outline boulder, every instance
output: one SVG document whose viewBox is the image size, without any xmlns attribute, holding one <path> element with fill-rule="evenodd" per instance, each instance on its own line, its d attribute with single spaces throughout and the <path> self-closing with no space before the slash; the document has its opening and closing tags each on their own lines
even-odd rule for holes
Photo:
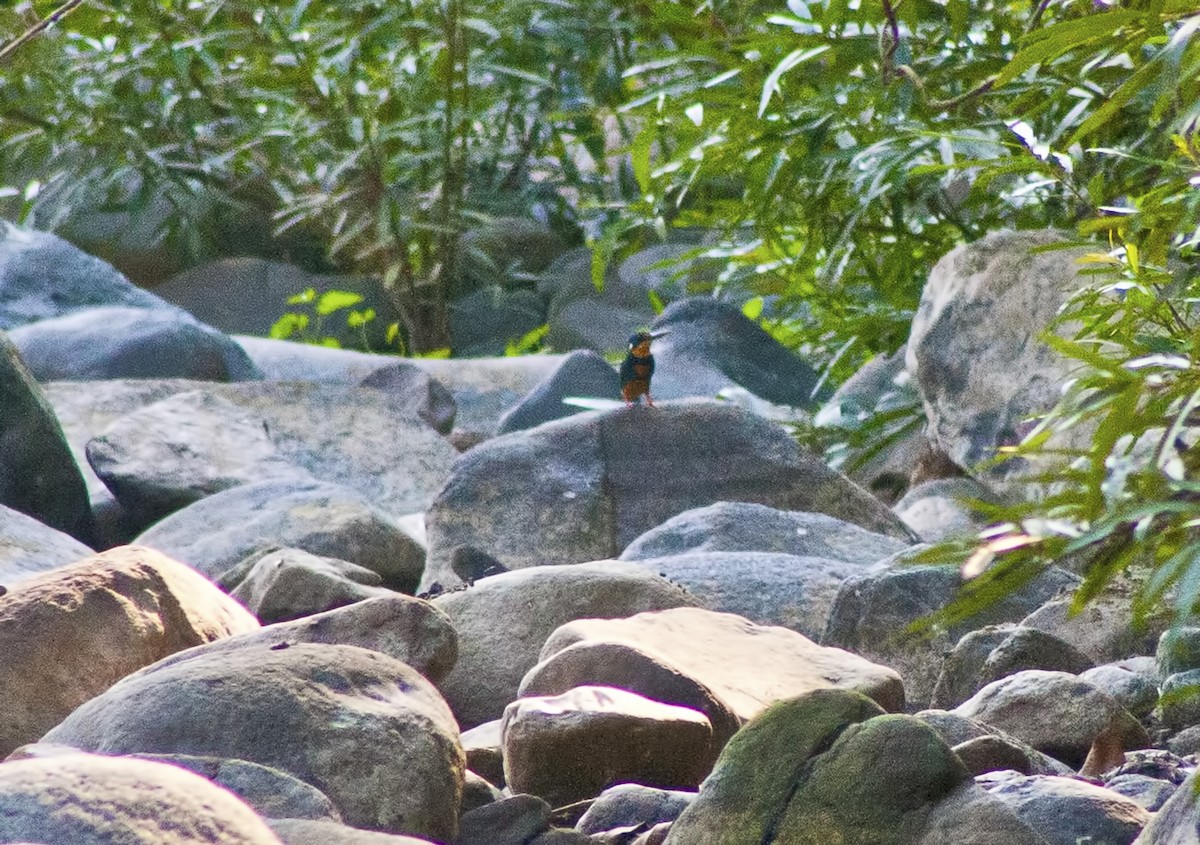
<svg viewBox="0 0 1200 845">
<path fill-rule="evenodd" d="M 595 796 L 608 787 L 629 781 L 660 788 L 695 788 L 708 773 L 716 757 L 711 722 L 699 711 L 654 701 L 624 690 L 601 686 L 579 686 L 555 696 L 521 698 L 506 707 L 501 726 L 506 784 L 513 792 L 535 794 L 557 807 Z"/>
<path fill-rule="evenodd" d="M 1200 723 L 1200 669 L 1190 669 L 1168 675 L 1161 684 L 1157 712 L 1164 725 L 1173 730 L 1178 731 Z"/>
<path fill-rule="evenodd" d="M 79 708 L 46 735 L 45 740 L 106 754 L 144 753 L 197 755 L 243 759 L 285 771 L 321 790 L 333 801 L 346 824 L 443 840 L 455 836 L 465 761 L 452 715 L 431 684 L 410 667 L 380 653 L 350 646 L 301 643 L 284 648 L 257 646 L 212 653 L 197 652 L 186 659 L 133 674 Z"/>
<path fill-rule="evenodd" d="M 1080 679 L 1100 689 L 1110 695 L 1137 718 L 1144 718 L 1151 713 L 1158 702 L 1161 679 L 1157 674 L 1153 657 L 1137 657 L 1095 667 L 1079 673 Z"/>
<path fill-rule="evenodd" d="M 1159 811 L 1177 790 L 1177 785 L 1167 781 L 1145 775 L 1130 774 L 1118 776 L 1106 781 L 1105 787 L 1133 801 L 1152 813 Z"/>
<path fill-rule="evenodd" d="M 436 581 L 445 586 L 460 583 L 448 567 L 451 549 L 464 544 L 486 549 L 511 570 L 546 563 L 569 563 L 613 557 L 637 537 L 678 513 L 722 499 L 752 501 L 783 509 L 818 511 L 906 541 L 908 531 L 876 500 L 797 445 L 783 429 L 743 410 L 713 402 L 649 407 L 640 406 L 582 414 L 501 436 L 459 457 L 450 478 L 425 516 L 430 544 L 423 589 Z"/>
<path fill-rule="evenodd" d="M 741 312 L 735 305 L 708 297 L 691 297 L 673 303 L 656 318 L 651 327 L 653 332 L 666 331 L 670 333 L 654 344 L 655 363 L 654 392 L 661 399 L 695 396 L 714 396 L 726 386 L 736 385 L 769 402 L 780 405 L 811 409 L 829 393 L 820 386 L 818 373 Z"/>
<path fill-rule="evenodd" d="M 501 721 L 496 719 L 462 732 L 461 741 L 466 756 L 468 769 L 487 779 L 491 783 L 501 787 L 505 785 L 505 779 L 503 767 L 503 752 L 501 726 Z"/>
<path fill-rule="evenodd" d="M 1020 819 L 1010 807 L 973 782 L 968 782 L 961 785 L 937 803 L 930 812 L 920 835 L 915 841 L 915 845 L 1048 845 L 1046 840 Z"/>
<path fill-rule="evenodd" d="M 196 774 L 236 795 L 260 815 L 267 818 L 290 818 L 340 821 L 340 816 L 330 799 L 314 787 L 283 771 L 243 760 L 175 754 L 133 754 L 129 759 L 142 759 L 173 765 Z"/>
<path fill-rule="evenodd" d="M 935 803 L 970 778 L 966 770 L 935 731 L 912 717 L 882 715 L 875 704 L 847 690 L 821 690 L 773 705 L 740 731 L 727 745 L 694 802 L 678 818 L 667 837 L 667 845 L 707 842 L 725 845 L 802 845 L 834 842 L 879 845 L 908 845 L 921 832 Z"/>
<path fill-rule="evenodd" d="M 0 585 L 8 585 L 20 579 L 62 566 L 93 554 L 91 549 L 68 535 L 16 510 L 0 505 Z"/>
<path fill-rule="evenodd" d="M 408 836 L 390 834 L 354 828 L 333 821 L 284 818 L 270 818 L 265 820 L 267 824 L 284 845 L 431 845 L 430 840 Z"/>
<path fill-rule="evenodd" d="M 1082 607 L 1075 609 L 1071 598 L 1060 598 L 1049 601 L 1021 621 L 1021 626 L 1045 631 L 1065 641 L 1098 664 L 1153 654 L 1160 637 L 1171 625 L 1170 613 L 1160 609 L 1143 614 L 1134 610 L 1135 597 L 1132 589 L 1117 582 L 1091 598 Z"/>
<path fill-rule="evenodd" d="M 1159 637 L 1155 654 L 1158 673 L 1164 678 L 1177 673 L 1200 669 L 1200 627 L 1182 625 L 1163 632 Z"/>
<path fill-rule="evenodd" d="M 883 571 L 855 576 L 843 583 L 833 606 L 822 644 L 848 649 L 897 670 L 904 679 L 908 701 L 921 708 L 929 701 L 941 667 L 941 658 L 964 634 L 986 625 L 1017 621 L 1059 593 L 1078 584 L 1077 576 L 1052 566 L 1022 586 L 964 620 L 918 634 L 910 630 L 914 623 L 926 623 L 955 598 L 964 582 L 957 568 L 933 565 L 904 565 L 899 563 Z"/>
<path fill-rule="evenodd" d="M 916 717 L 937 731 L 955 750 L 973 773 L 1009 768 L 1029 774 L 1073 775 L 1075 770 L 1056 759 L 1035 749 L 1027 743 L 995 727 L 950 711 L 932 709 L 916 712 Z"/>
<path fill-rule="evenodd" d="M 991 503 L 996 501 L 995 495 L 979 482 L 971 478 L 957 477 L 925 481 L 911 488 L 893 507 L 894 513 L 924 542 L 935 543 L 948 539 L 972 536 L 990 523 L 970 503 L 978 501 Z"/>
<path fill-rule="evenodd" d="M 255 380 L 262 375 L 238 344 L 229 337 L 176 309 L 108 306 L 75 311 L 12 329 L 9 336 L 38 381 L 76 380 L 83 381 L 131 378 L 180 378 L 217 382 Z"/>
<path fill-rule="evenodd" d="M 981 721 L 1008 733 L 1072 766 L 1080 766 L 1096 738 L 1112 729 L 1118 731 L 1125 748 L 1143 748 L 1150 744 L 1145 729 L 1115 699 L 1073 675 L 1063 672 L 1025 670 L 989 684 L 951 712 Z"/>
<path fill-rule="evenodd" d="M 1150 814 L 1135 802 L 1113 791 L 1073 778 L 1050 776 L 1024 776 L 1009 772 L 997 772 L 979 779 L 993 796 L 1009 805 L 1021 819 L 1052 845 L 1077 845 L 1081 842 L 1104 843 L 1114 845 L 1130 845 L 1151 818 Z"/>
<path fill-rule="evenodd" d="M 264 624 L 292 620 L 341 607 L 370 598 L 385 596 L 393 592 L 382 587 L 382 577 L 373 571 L 345 561 L 312 555 L 299 549 L 281 549 L 262 555 L 230 594 L 243 604 Z"/>
<path fill-rule="evenodd" d="M 343 291 L 364 297 L 352 310 L 374 310 L 376 318 L 360 329 L 347 326 L 346 311 L 335 312 L 309 328 L 312 333 L 321 337 L 332 337 L 345 347 L 385 346 L 386 327 L 400 319 L 399 315 L 381 280 L 369 277 L 310 273 L 294 265 L 252 256 L 239 256 L 208 261 L 177 274 L 154 288 L 155 294 L 224 333 L 268 336 L 274 323 L 284 312 L 311 313 L 311 306 L 289 304 L 288 299 L 311 289 L 319 296 L 329 291 Z"/>
<path fill-rule="evenodd" d="M 696 797 L 695 791 L 667 790 L 644 786 L 637 783 L 627 783 L 611 787 L 603 791 L 591 804 L 575 826 L 577 830 L 586 834 L 598 834 L 615 829 L 644 825 L 651 826 L 665 822 L 673 822 Z"/>
<path fill-rule="evenodd" d="M 839 649 L 824 648 L 789 629 L 756 625 L 740 617 L 693 607 L 638 614 L 627 619 L 580 619 L 560 627 L 545 641 L 540 662 L 528 672 L 521 685 L 521 695 L 556 695 L 580 685 L 605 685 L 626 689 L 655 700 L 699 710 L 710 718 L 718 748 L 723 745 L 738 727 L 778 700 L 830 687 L 853 690 L 871 697 L 887 710 L 904 709 L 902 682 L 894 672 Z"/>
<path fill-rule="evenodd" d="M 596 352 L 589 350 L 578 350 L 567 355 L 559 365 L 523 398 L 501 416 L 495 433 L 502 434 L 535 427 L 541 423 L 578 413 L 580 409 L 563 403 L 567 397 L 583 397 L 606 398 L 616 400 L 620 398 L 620 380 L 615 368 Z"/>
<path fill-rule="evenodd" d="M 91 544 L 93 536 L 93 520 L 85 484 L 54 412 L 10 341 L 0 332 L 0 445 L 0 504 L 25 514 L 86 544 Z M 5 279 L 10 273 L 4 261 L 6 224 L 0 223 L 0 315 L 5 307 Z"/>
<path fill-rule="evenodd" d="M 455 845 L 525 845 L 550 827 L 551 806 L 544 800 L 534 795 L 520 794 L 510 796 L 488 805 L 464 813 L 461 820 L 461 833 Z"/>
<path fill-rule="evenodd" d="M 54 234 L 22 228 L 0 220 L 0 329 L 9 329 L 85 309 L 106 306 L 123 306 L 148 309 L 170 308 L 162 299 L 135 286 L 109 264 L 85 253 Z"/>
<path fill-rule="evenodd" d="M 506 705 L 515 697 L 524 674 L 537 663 L 544 642 L 559 626 L 576 619 L 622 618 L 646 611 L 695 605 L 696 600 L 681 589 L 631 563 L 602 562 L 563 566 L 538 567 L 485 578 L 467 589 L 445 593 L 431 602 L 448 616 L 458 632 L 459 654 L 455 669 L 438 685 L 462 726 L 469 728 L 500 717 Z"/>
<path fill-rule="evenodd" d="M 483 357 L 504 355 L 509 343 L 518 341 L 527 334 L 545 323 L 545 305 L 537 294 L 527 290 L 507 291 L 499 287 L 492 286 L 481 289 L 457 299 L 450 304 L 450 331 L 452 352 L 457 357 Z"/>
<path fill-rule="evenodd" d="M 280 841 L 250 808 L 231 793 L 180 767 L 144 760 L 75 754 L 0 763 L 0 838 L 5 842 L 87 843 L 97 845 L 212 845 L 279 845 Z"/>
<path fill-rule="evenodd" d="M 447 388 L 423 370 L 404 359 L 391 355 L 375 354 L 258 337 L 236 336 L 236 340 L 264 374 L 264 378 L 275 381 L 308 381 L 374 388 L 387 391 L 392 402 L 397 404 L 399 417 L 414 413 L 436 431 L 444 435 L 452 430 L 457 409 L 454 398 Z"/>
<path fill-rule="evenodd" d="M 298 548 L 315 555 L 349 561 L 379 574 L 387 587 L 411 593 L 424 566 L 424 549 L 388 516 L 348 489 L 326 483 L 277 481 L 245 485 L 211 495 L 159 521 L 137 538 L 137 544 L 159 549 L 214 579 L 256 551 L 268 546 Z"/>
<path fill-rule="evenodd" d="M 118 418 L 86 444 L 86 456 L 94 472 L 117 497 L 129 521 L 146 526 L 206 496 L 247 483 L 309 477 L 308 472 L 284 459 L 270 438 L 265 419 L 243 409 L 214 394 L 190 390 L 159 401 Z"/>
<path fill-rule="evenodd" d="M 980 673 L 992 650 L 1004 642 L 1017 626 L 1010 624 L 986 626 L 964 634 L 954 646 L 943 655 L 942 664 L 931 695 L 930 708 L 943 709 L 954 707 L 969 698 L 983 686 L 979 681 Z"/>
<path fill-rule="evenodd" d="M 892 533 L 878 533 L 823 513 L 778 510 L 754 502 L 724 501 L 680 513 L 634 539 L 620 555 L 620 560 L 638 560 L 699 552 L 735 551 L 740 552 L 769 552 L 839 561 L 866 566 L 903 551 L 909 543 Z"/>
<path fill-rule="evenodd" d="M 239 605 L 187 567 L 150 549 L 128 547 L 105 552 L 15 583 L 0 602 L 0 709 L 6 716 L 0 723 L 0 756 L 36 739 L 83 703 L 106 690 L 125 675 L 180 650 L 259 627 L 256 621 Z"/>
<path fill-rule="evenodd" d="M 735 614 L 760 624 L 784 626 L 813 639 L 819 639 L 826 627 L 831 609 L 842 584 L 848 578 L 861 574 L 865 568 L 862 564 L 815 557 L 804 557 L 778 553 L 713 551 L 639 560 L 639 564 L 687 590 L 711 610 Z"/>
<path fill-rule="evenodd" d="M 1200 772 L 1193 771 L 1159 810 L 1151 818 L 1134 841 L 1134 845 L 1193 845 L 1200 837 Z"/>
<path fill-rule="evenodd" d="M 931 442 L 958 466 L 970 469 L 994 455 L 996 448 L 1020 441 L 1029 415 L 1056 405 L 1062 384 L 1070 371 L 1067 363 L 1039 339 L 1072 293 L 1088 284 L 1078 260 L 1087 248 L 1039 249 L 1068 241 L 1070 237 L 1053 231 L 996 232 L 954 249 L 935 265 L 924 288 L 907 345 L 905 362 L 923 403 Z M 993 484 L 1025 471 L 1024 461 L 1010 459 L 985 472 Z"/>
<path fill-rule="evenodd" d="M 301 643 L 355 646 L 382 653 L 413 668 L 435 684 L 447 675 L 457 659 L 457 634 L 448 617 L 429 602 L 395 593 L 386 596 L 369 599 L 344 607 L 295 620 L 267 625 L 252 631 L 234 635 L 163 658 L 155 665 L 160 668 L 197 656 L 201 653 L 216 655 L 247 647 L 282 649 Z"/>
</svg>

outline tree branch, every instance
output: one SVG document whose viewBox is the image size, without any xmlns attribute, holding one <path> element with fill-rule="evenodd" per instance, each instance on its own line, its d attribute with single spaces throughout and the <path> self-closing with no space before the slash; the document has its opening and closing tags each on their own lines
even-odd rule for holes
<svg viewBox="0 0 1200 845">
<path fill-rule="evenodd" d="M 0 65 L 5 62 L 20 48 L 40 34 L 64 18 L 83 4 L 84 0 L 69 0 L 38 23 L 0 48 Z"/>
</svg>

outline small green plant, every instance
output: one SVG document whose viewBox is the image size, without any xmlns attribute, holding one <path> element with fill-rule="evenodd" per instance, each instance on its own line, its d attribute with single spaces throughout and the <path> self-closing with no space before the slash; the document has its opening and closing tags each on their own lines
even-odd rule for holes
<svg viewBox="0 0 1200 845">
<path fill-rule="evenodd" d="M 338 338 L 328 333 L 328 317 L 344 312 L 345 326 L 360 335 L 363 349 L 372 349 L 372 343 L 367 329 L 377 316 L 374 308 L 354 309 L 364 300 L 360 294 L 347 291 L 331 290 L 319 294 L 311 287 L 288 298 L 287 304 L 295 306 L 306 306 L 305 310 L 286 312 L 271 326 L 269 337 L 276 339 L 292 339 L 302 342 L 334 348 L 339 348 L 343 345 Z M 385 343 L 403 354 L 404 349 L 397 322 L 386 328 Z"/>
</svg>

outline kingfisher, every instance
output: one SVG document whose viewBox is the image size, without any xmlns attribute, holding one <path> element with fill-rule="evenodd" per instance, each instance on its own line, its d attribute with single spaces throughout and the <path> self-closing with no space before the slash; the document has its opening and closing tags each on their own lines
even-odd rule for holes
<svg viewBox="0 0 1200 845">
<path fill-rule="evenodd" d="M 648 405 L 653 406 L 653 401 L 650 392 L 651 379 L 655 368 L 655 362 L 650 350 L 651 342 L 656 339 L 665 335 L 667 331 L 652 332 L 640 331 L 630 337 L 628 351 L 620 369 L 622 397 L 628 405 L 633 405 L 644 394 Z"/>
</svg>

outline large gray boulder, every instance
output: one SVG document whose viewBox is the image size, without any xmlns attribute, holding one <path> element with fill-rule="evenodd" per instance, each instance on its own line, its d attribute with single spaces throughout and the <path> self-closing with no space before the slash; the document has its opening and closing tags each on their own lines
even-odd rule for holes
<svg viewBox="0 0 1200 845">
<path fill-rule="evenodd" d="M 746 552 L 766 552 L 841 561 L 862 566 L 873 564 L 904 550 L 909 544 L 892 533 L 878 533 L 823 513 L 778 510 L 756 502 L 720 502 L 686 511 L 672 517 L 633 540 L 620 555 L 620 560 L 639 560 L 685 554 L 723 551 Z"/>
<path fill-rule="evenodd" d="M 254 811 L 231 793 L 180 767 L 150 760 L 104 757 L 87 754 L 69 754 L 51 757 L 0 763 L 0 840 L 11 843 L 51 842 L 96 845 L 207 845 L 280 845 L 280 841 Z"/>
<path fill-rule="evenodd" d="M 352 563 L 332 558 L 315 556 L 298 549 L 278 549 L 260 556 L 230 591 L 230 595 L 242 603 L 264 624 L 288 621 L 335 609 L 371 598 L 396 594 L 382 586 L 382 577 L 377 573 Z M 228 572 L 222 579 L 222 586 L 228 585 L 230 580 Z"/>
<path fill-rule="evenodd" d="M 91 555 L 92 549 L 60 531 L 54 529 L 16 510 L 0 505 L 0 585 L 9 585 L 22 578 L 56 568 Z"/>
<path fill-rule="evenodd" d="M 578 350 L 567 355 L 560 365 L 517 404 L 503 414 L 496 429 L 498 434 L 530 428 L 545 422 L 578 413 L 580 408 L 564 404 L 563 400 L 568 397 L 591 397 L 618 400 L 620 396 L 620 380 L 615 368 L 596 352 L 589 350 Z"/>
<path fill-rule="evenodd" d="M 523 675 L 537 663 L 545 640 L 560 626 L 573 620 L 621 618 L 647 611 L 696 605 L 696 600 L 680 588 L 632 563 L 605 562 L 537 567 L 481 579 L 467 589 L 448 592 L 431 601 L 448 616 L 458 632 L 459 654 L 454 670 L 438 685 L 464 729 L 501 717 L 505 706 L 516 697 Z"/>
<path fill-rule="evenodd" d="M 84 481 L 54 412 L 8 338 L 0 332 L 0 504 L 25 514 L 86 544 L 93 540 L 93 518 Z"/>
<path fill-rule="evenodd" d="M 183 378 L 218 382 L 256 380 L 262 376 L 239 345 L 227 336 L 199 322 L 184 312 L 164 307 L 146 308 L 109 306 L 79 310 L 12 329 L 9 335 L 38 381 L 73 380 L 83 381 L 125 378 Z"/>
<path fill-rule="evenodd" d="M 1192 845 L 1200 839 L 1200 772 L 1193 772 L 1149 821 L 1134 842 L 1137 845 Z"/>
<path fill-rule="evenodd" d="M 54 234 L 21 228 L 0 220 L 0 328 L 9 329 L 85 309 L 106 306 L 120 306 L 149 309 L 169 308 L 162 299 L 136 287 L 108 263 L 85 253 Z"/>
<path fill-rule="evenodd" d="M 17 582 L 0 601 L 0 678 L 0 758 L 22 744 L 33 742 L 77 707 L 107 689 L 125 675 L 183 649 L 258 628 L 258 624 L 244 608 L 187 567 L 152 550 L 127 547 L 106 552 Z"/>
<path fill-rule="evenodd" d="M 993 456 L 997 447 L 1020 441 L 1029 415 L 1052 407 L 1059 399 L 1061 385 L 1070 372 L 1066 361 L 1037 338 L 1053 321 L 1070 294 L 1088 283 L 1077 260 L 1086 248 L 1040 250 L 1068 240 L 1061 232 L 1047 231 L 996 232 L 951 251 L 933 267 L 914 318 L 906 353 L 906 364 L 924 404 L 930 440 L 956 464 L 968 469 Z M 989 479 L 1000 482 L 1023 469 L 1021 461 L 1007 461 L 987 471 Z"/>
<path fill-rule="evenodd" d="M 460 582 L 448 566 L 452 548 L 465 543 L 486 550 L 511 569 L 548 563 L 565 563 L 612 558 L 639 535 L 684 511 L 722 499 L 756 502 L 780 509 L 821 512 L 905 540 L 909 533 L 883 505 L 800 447 L 782 428 L 737 407 L 705 402 L 586 413 L 494 439 L 460 457 L 448 482 L 426 515 L 430 554 L 422 584 L 424 589 L 436 581 L 447 587 Z"/>
<path fill-rule="evenodd" d="M 425 549 L 391 518 L 354 492 L 338 486 L 314 481 L 278 481 L 243 485 L 207 497 L 161 520 L 137 537 L 137 544 L 159 549 L 215 580 L 249 555 L 268 546 L 298 548 L 315 555 L 349 561 L 381 575 L 385 586 L 409 593 L 415 588 L 424 564 Z"/>
<path fill-rule="evenodd" d="M 1013 772 L 996 772 L 983 777 L 980 781 L 990 794 L 1010 806 L 1019 817 L 1052 845 L 1077 845 L 1082 842 L 1127 845 L 1135 840 L 1151 818 L 1151 814 L 1132 800 L 1113 791 L 1078 779 L 1055 776 L 1023 776 Z"/>
<path fill-rule="evenodd" d="M 284 648 L 250 647 L 210 654 L 196 651 L 186 659 L 136 672 L 76 710 L 43 739 L 105 754 L 183 754 L 248 760 L 289 773 L 326 793 L 347 824 L 396 833 L 406 833 L 444 841 L 455 836 L 465 762 L 453 716 L 431 684 L 410 667 L 380 653 L 351 646 L 300 643 Z"/>
<path fill-rule="evenodd" d="M 955 599 L 964 582 L 957 567 L 923 565 L 917 566 L 900 563 L 885 570 L 853 577 L 844 582 L 834 603 L 821 643 L 847 649 L 897 670 L 904 679 L 908 700 L 919 708 L 929 703 L 944 656 L 967 632 L 987 625 L 1019 621 L 1045 602 L 1079 583 L 1077 576 L 1053 566 L 1009 594 L 956 624 L 935 626 L 921 633 L 912 632 L 913 623 L 925 623 Z"/>
</svg>

